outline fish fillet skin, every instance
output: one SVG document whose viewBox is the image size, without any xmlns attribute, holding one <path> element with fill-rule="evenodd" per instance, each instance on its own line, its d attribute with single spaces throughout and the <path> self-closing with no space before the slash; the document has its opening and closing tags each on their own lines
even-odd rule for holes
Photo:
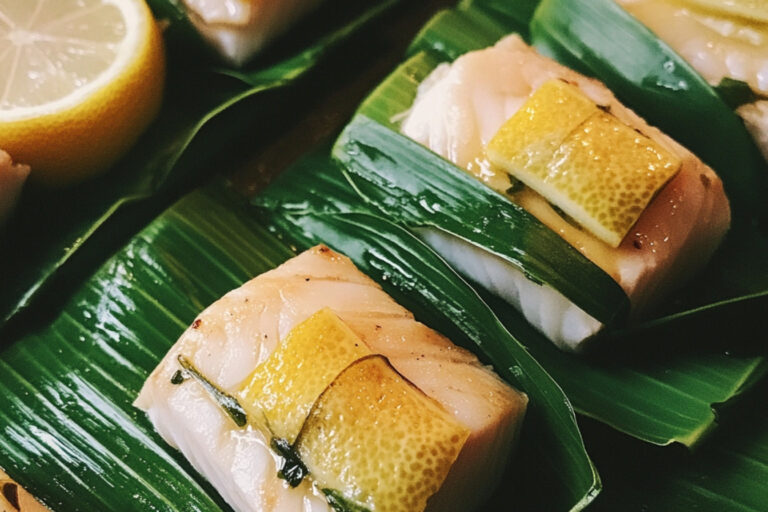
<svg viewBox="0 0 768 512">
<path fill-rule="evenodd" d="M 495 486 L 513 447 L 527 404 L 527 397 L 506 384 L 469 352 L 452 344 L 448 339 L 414 319 L 412 314 L 394 301 L 375 282 L 360 272 L 348 258 L 321 244 L 233 290 L 204 310 L 174 345 L 146 381 L 134 405 L 146 411 L 155 428 L 168 443 L 180 449 L 198 471 L 207 477 L 228 503 L 238 511 L 331 511 L 328 505 L 306 481 L 293 490 L 277 476 L 276 460 L 263 434 L 254 428 L 238 428 L 198 385 L 190 381 L 176 386 L 169 381 L 178 368 L 177 355 L 184 355 L 207 378 L 227 393 L 234 394 L 257 365 L 262 364 L 293 327 L 324 307 L 329 307 L 375 352 L 386 356 L 396 370 L 444 407 L 449 414 L 472 431 L 440 491 L 430 499 L 427 511 L 470 511 L 480 506 Z"/>
<path fill-rule="evenodd" d="M 0 150 L 0 227 L 8 217 L 18 201 L 23 186 L 30 172 L 30 166 L 19 164 L 14 164 L 11 157 L 7 152 Z"/>
<path fill-rule="evenodd" d="M 452 63 L 439 65 L 421 85 L 414 103 L 401 125 L 402 132 L 493 186 L 499 183 L 484 154 L 484 148 L 506 120 L 510 118 L 541 85 L 552 79 L 561 79 L 577 86 L 594 102 L 680 158 L 682 162 L 679 172 L 653 199 L 618 248 L 613 248 L 564 220 L 542 197 L 529 190 L 515 196 L 515 201 L 562 237 L 612 277 L 629 296 L 634 319 L 648 312 L 668 293 L 679 286 L 705 265 L 730 226 L 730 208 L 720 178 L 693 154 L 621 104 L 601 82 L 586 77 L 538 53 L 515 35 L 502 38 L 495 46 L 465 54 Z M 585 342 L 605 326 L 572 303 L 547 285 L 532 288 L 523 273 L 510 264 L 489 254 L 478 257 L 477 247 L 447 239 L 447 234 L 433 230 L 421 232 L 423 238 L 432 243 L 451 264 L 464 270 L 469 277 L 513 304 L 539 330 L 561 348 L 578 351 Z"/>
<path fill-rule="evenodd" d="M 242 65 L 271 41 L 285 31 L 300 18 L 319 5 L 321 0 L 183 0 L 190 14 L 189 18 L 198 31 L 209 41 L 226 60 L 236 65 Z"/>
</svg>

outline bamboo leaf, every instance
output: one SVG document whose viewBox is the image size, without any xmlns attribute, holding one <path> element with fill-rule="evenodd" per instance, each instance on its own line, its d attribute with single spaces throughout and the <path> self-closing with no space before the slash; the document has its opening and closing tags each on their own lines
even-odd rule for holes
<svg viewBox="0 0 768 512">
<path fill-rule="evenodd" d="M 509 32 L 508 26 L 498 22 L 488 15 L 478 11 L 472 10 L 461 12 L 454 9 L 443 11 L 435 15 L 422 29 L 408 48 L 407 55 L 412 56 L 422 52 L 433 52 L 439 54 L 446 60 L 453 60 L 467 51 L 484 48 L 493 44 L 501 37 Z"/>
<path fill-rule="evenodd" d="M 591 425 L 586 425 L 585 434 L 589 445 L 593 447 L 600 466 L 606 474 L 606 490 L 595 503 L 594 510 L 638 512 L 649 510 L 695 510 L 705 512 L 762 512 L 768 502 L 768 488 L 765 484 L 768 479 L 768 410 L 765 406 L 765 397 L 768 389 L 765 384 L 740 403 L 741 416 L 725 423 L 703 446 L 693 453 L 640 446 L 631 440 Z"/>
<path fill-rule="evenodd" d="M 577 357 L 560 351 L 527 323 L 518 312 L 498 299 L 484 295 L 510 332 L 525 345 L 534 357 L 565 391 L 577 411 L 645 441 L 662 445 L 678 442 L 690 446 L 699 444 L 716 426 L 714 407 L 729 403 L 768 371 L 763 348 L 753 339 L 738 351 L 733 341 L 735 320 L 723 323 L 724 337 L 729 343 L 710 342 L 717 321 L 703 323 L 694 331 L 688 323 L 683 329 L 671 329 L 667 323 L 657 326 L 651 334 L 642 330 L 633 335 L 638 339 L 630 340 L 627 332 L 599 346 L 607 354 L 603 357 Z M 281 175 L 267 191 L 255 201 L 264 208 L 276 212 L 271 218 L 281 231 L 306 244 L 320 233 L 327 238 L 338 236 L 314 218 L 334 212 L 377 212 L 377 207 L 356 198 L 352 186 L 336 166 L 323 161 L 323 153 L 318 153 Z M 742 303 L 733 306 L 738 319 L 744 312 Z M 435 319 L 435 325 L 445 325 L 445 320 Z M 626 345 L 631 341 L 638 345 L 634 350 Z M 750 333 L 750 325 L 745 327 L 742 333 Z"/>
<path fill-rule="evenodd" d="M 597 319 L 607 324 L 622 321 L 628 310 L 628 301 L 625 294 L 611 278 L 552 231 L 526 212 L 453 165 L 412 140 L 361 115 L 356 117 L 342 134 L 334 149 L 334 155 L 345 167 L 360 194 L 385 214 L 410 227 L 431 226 L 453 234 L 507 260 L 535 281 L 550 285 Z"/>
<path fill-rule="evenodd" d="M 600 489 L 599 477 L 584 451 L 572 411 L 561 390 L 518 341 L 511 336 L 475 292 L 439 257 L 409 232 L 366 211 L 364 206 L 337 201 L 337 197 L 350 197 L 339 171 L 321 149 L 284 174 L 254 202 L 265 211 L 268 220 L 282 236 L 302 247 L 325 243 L 352 258 L 361 270 L 378 281 L 402 304 L 415 312 L 420 319 L 440 328 L 455 341 L 475 351 L 479 349 L 502 377 L 530 395 L 531 403 L 527 431 L 533 438 L 536 453 L 543 454 L 551 461 L 551 473 L 542 475 L 552 485 L 550 497 L 522 497 L 554 510 L 580 510 L 592 500 Z M 309 190 L 309 195 L 296 195 L 299 182 L 302 190 Z M 521 487 L 516 493 L 526 493 Z"/>
<path fill-rule="evenodd" d="M 130 406 L 145 379 L 197 313 L 215 299 L 257 274 L 267 271 L 294 254 L 287 246 L 261 227 L 239 202 L 215 188 L 192 193 L 155 220 L 84 283 L 50 326 L 0 350 L 0 386 L 6 403 L 0 412 L 0 467 L 55 510 L 124 510 L 126 503 L 151 510 L 198 510 L 213 511 L 228 508 L 176 451 L 161 440 L 142 413 Z M 572 413 L 562 392 L 520 345 L 516 344 L 474 292 L 430 250 L 401 228 L 366 214 L 350 213 L 351 217 L 327 215 L 330 242 L 344 247 L 374 277 L 384 280 L 394 297 L 413 309 L 420 318 L 440 319 L 445 327 L 464 333 L 509 366 L 499 369 L 536 399 L 530 427 L 526 427 L 528 465 L 540 467 L 539 459 L 550 460 L 556 470 L 539 475 L 534 469 L 527 472 L 541 484 L 551 485 L 548 494 L 528 493 L 528 498 L 548 509 L 579 509 L 594 498 L 599 488 L 599 480 L 587 457 Z M 460 339 L 475 347 L 462 333 Z"/>
</svg>

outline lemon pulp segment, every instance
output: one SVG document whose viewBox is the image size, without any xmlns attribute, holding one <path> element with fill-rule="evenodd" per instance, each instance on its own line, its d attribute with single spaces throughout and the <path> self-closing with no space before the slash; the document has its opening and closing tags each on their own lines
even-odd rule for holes
<svg viewBox="0 0 768 512">
<path fill-rule="evenodd" d="M 160 104 L 164 80 L 164 57 L 162 39 L 151 13 L 143 0 L 9 0 L 0 4 L 0 63 L 5 71 L 0 81 L 0 147 L 8 151 L 15 160 L 30 164 L 33 170 L 32 179 L 48 183 L 67 183 L 87 177 L 110 166 L 130 147 L 156 114 Z"/>
<path fill-rule="evenodd" d="M 373 355 L 356 361 L 335 379 L 314 405 L 296 442 L 295 448 L 320 487 L 340 490 L 345 497 L 370 509 L 391 512 L 416 512 L 424 510 L 428 499 L 439 489 L 469 435 L 469 430 L 460 424 L 435 402 L 395 371 L 383 356 Z"/>
<path fill-rule="evenodd" d="M 367 346 L 330 309 L 325 307 L 291 330 L 265 362 L 258 366 L 247 380 L 240 394 L 242 404 L 250 418 L 266 417 L 270 431 L 274 436 L 285 439 L 292 443 L 296 438 L 313 404 L 330 383 L 351 363 L 371 353 Z"/>
<path fill-rule="evenodd" d="M 577 223 L 596 237 L 613 247 L 618 246 L 654 196 L 679 171 L 681 160 L 652 140 L 597 107 L 577 87 L 560 81 L 550 81 L 538 89 L 529 99 L 501 128 L 488 144 L 487 153 L 492 164 L 508 172 L 568 215 Z M 588 108 L 585 102 L 592 103 L 593 109 Z"/>
</svg>

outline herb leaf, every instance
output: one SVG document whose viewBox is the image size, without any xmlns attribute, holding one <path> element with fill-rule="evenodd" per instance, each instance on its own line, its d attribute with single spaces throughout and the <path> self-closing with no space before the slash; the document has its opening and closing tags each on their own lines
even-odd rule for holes
<svg viewBox="0 0 768 512">
<path fill-rule="evenodd" d="M 715 88 L 718 94 L 727 105 L 733 109 L 735 109 L 745 104 L 754 102 L 758 100 L 757 96 L 752 90 L 748 84 L 742 81 L 724 77 L 721 81 Z"/>
<path fill-rule="evenodd" d="M 368 508 L 351 501 L 344 497 L 339 491 L 332 489 L 322 489 L 322 491 L 325 495 L 328 502 L 336 512 L 371 512 Z"/>
<path fill-rule="evenodd" d="M 286 439 L 278 438 L 273 438 L 271 442 L 271 448 L 284 459 L 284 463 L 282 467 L 278 472 L 278 476 L 288 482 L 291 487 L 297 487 L 309 473 L 308 469 L 301 460 L 291 444 Z"/>
<path fill-rule="evenodd" d="M 225 411 L 235 423 L 238 427 L 244 427 L 247 423 L 247 416 L 245 411 L 236 398 L 224 392 L 208 380 L 183 356 L 179 354 L 178 359 L 179 363 L 187 374 L 195 379 Z M 174 375 L 172 381 L 176 379 L 176 375 Z"/>
</svg>

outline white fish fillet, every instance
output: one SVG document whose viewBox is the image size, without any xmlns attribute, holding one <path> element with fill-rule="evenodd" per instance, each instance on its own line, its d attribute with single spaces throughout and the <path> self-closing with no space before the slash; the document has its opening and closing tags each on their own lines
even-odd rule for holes
<svg viewBox="0 0 768 512">
<path fill-rule="evenodd" d="M 292 24 L 319 4 L 321 0 L 183 0 L 190 13 L 190 19 L 199 32 L 213 44 L 223 57 L 237 65 L 241 65 L 276 37 L 282 33 Z"/>
<path fill-rule="evenodd" d="M 746 82 L 755 92 L 764 97 L 768 95 L 768 25 L 734 17 L 728 17 L 681 5 L 665 0 L 616 0 L 621 5 L 683 57 L 713 86 L 718 85 L 724 77 Z M 762 100 L 742 106 L 737 110 L 764 156 L 768 161 L 768 101 Z"/>
<path fill-rule="evenodd" d="M 329 307 L 375 352 L 385 355 L 396 369 L 472 431 L 441 490 L 430 500 L 428 511 L 472 511 L 486 499 L 505 465 L 527 403 L 526 396 L 510 388 L 473 356 L 433 330 L 415 321 L 410 313 L 396 303 L 347 258 L 319 245 L 233 290 L 202 312 L 192 326 L 184 333 L 147 380 L 134 404 L 145 411 L 158 431 L 170 445 L 176 446 L 237 511 L 325 511 L 330 509 L 306 482 L 293 490 L 278 477 L 274 458 L 263 435 L 258 430 L 238 428 L 197 384 L 173 385 L 169 381 L 179 367 L 177 356 L 182 353 L 210 380 L 227 392 L 234 393 L 257 365 L 263 362 L 294 326 L 324 307 Z"/>
<path fill-rule="evenodd" d="M 620 4 L 689 62 L 710 84 L 717 85 L 726 77 L 746 82 L 756 91 L 768 96 L 768 27 L 756 22 L 709 12 L 666 0 L 616 0 Z"/>
<path fill-rule="evenodd" d="M 451 64 L 441 64 L 421 85 L 416 99 L 401 127 L 404 133 L 492 185 L 507 177 L 494 174 L 484 155 L 484 148 L 503 123 L 515 113 L 535 90 L 548 80 L 559 78 L 575 84 L 598 105 L 605 106 L 619 119 L 638 130 L 681 158 L 681 170 L 656 196 L 619 247 L 614 249 L 565 221 L 538 194 L 527 192 L 517 198 L 518 203 L 559 234 L 614 278 L 629 296 L 634 316 L 640 315 L 704 265 L 723 237 L 730 224 L 730 209 L 719 177 L 691 153 L 622 105 L 602 83 L 583 76 L 539 54 L 515 35 L 504 38 L 492 47 L 466 54 Z M 532 286 L 522 272 L 491 254 L 483 253 L 466 243 L 448 239 L 446 233 L 421 231 L 423 237 L 438 248 L 443 256 L 473 279 L 515 305 L 530 322 L 561 348 L 578 350 L 585 340 L 604 326 L 549 286 Z"/>
<path fill-rule="evenodd" d="M 14 164 L 10 155 L 4 151 L 0 150 L 0 225 L 2 225 L 11 212 L 17 202 L 24 184 L 30 172 L 30 168 L 26 165 Z"/>
</svg>

